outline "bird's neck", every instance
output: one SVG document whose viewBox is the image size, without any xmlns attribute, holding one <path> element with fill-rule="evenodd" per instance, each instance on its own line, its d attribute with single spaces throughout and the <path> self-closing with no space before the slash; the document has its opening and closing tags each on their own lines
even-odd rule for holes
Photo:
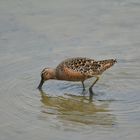
<svg viewBox="0 0 140 140">
<path fill-rule="evenodd" d="M 51 69 L 51 79 L 57 79 L 56 76 L 56 69 Z"/>
</svg>

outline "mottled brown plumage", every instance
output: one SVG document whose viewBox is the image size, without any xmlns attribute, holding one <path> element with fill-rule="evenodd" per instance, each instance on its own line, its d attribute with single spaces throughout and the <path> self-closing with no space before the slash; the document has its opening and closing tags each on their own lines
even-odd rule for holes
<svg viewBox="0 0 140 140">
<path fill-rule="evenodd" d="M 54 69 L 50 68 L 45 68 L 41 73 L 41 81 L 38 87 L 40 90 L 44 82 L 45 81 L 51 79 L 63 80 L 70 81 L 81 81 L 83 86 L 83 90 L 85 89 L 84 85 L 84 81 L 89 78 L 94 77 L 96 77 L 97 78 L 93 84 L 92 84 L 89 89 L 91 93 L 92 92 L 92 88 L 97 81 L 99 80 L 99 76 L 107 69 L 111 67 L 115 62 L 118 62 L 114 59 L 110 59 L 106 60 L 96 61 L 93 59 L 79 57 L 75 58 L 70 58 L 63 61 Z"/>
</svg>

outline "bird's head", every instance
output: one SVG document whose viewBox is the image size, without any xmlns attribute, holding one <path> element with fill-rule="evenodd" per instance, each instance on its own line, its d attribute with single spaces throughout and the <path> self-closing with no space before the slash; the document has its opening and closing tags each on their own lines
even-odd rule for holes
<svg viewBox="0 0 140 140">
<path fill-rule="evenodd" d="M 51 79 L 55 79 L 55 70 L 51 68 L 44 68 L 41 73 L 41 79 L 40 83 L 38 87 L 38 89 L 41 89 L 45 81 Z"/>
</svg>

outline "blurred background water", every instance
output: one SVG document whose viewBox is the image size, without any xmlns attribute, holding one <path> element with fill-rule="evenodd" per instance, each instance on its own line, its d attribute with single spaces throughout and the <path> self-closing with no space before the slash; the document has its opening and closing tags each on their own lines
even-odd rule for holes
<svg viewBox="0 0 140 140">
<path fill-rule="evenodd" d="M 129 140 L 136 140 L 140 139 L 140 54 L 140 0 L 61 0 L 23 0 L 0 0 L 0 140 L 7 140 L 11 139 L 18 140 L 28 139 L 33 140 L 43 139 L 54 140 L 69 140 L 73 139 L 80 140 L 88 139 L 101 140 L 110 140 L 114 139 Z M 40 72 L 45 66 L 54 67 L 60 62 L 67 58 L 77 56 L 82 56 L 96 59 L 98 60 L 112 58 L 117 58 L 118 63 L 110 69 L 106 71 L 94 88 L 95 95 L 91 101 L 88 96 L 81 96 L 82 87 L 81 83 L 77 83 L 62 81 L 56 81 L 54 80 L 46 82 L 43 87 L 43 91 L 39 92 L 36 88 L 40 80 Z M 86 83 L 87 90 L 90 83 L 94 79 L 90 79 Z"/>
</svg>

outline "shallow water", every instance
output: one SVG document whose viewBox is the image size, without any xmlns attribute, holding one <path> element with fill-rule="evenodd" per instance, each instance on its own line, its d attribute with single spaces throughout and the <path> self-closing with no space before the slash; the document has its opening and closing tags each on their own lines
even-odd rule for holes
<svg viewBox="0 0 140 140">
<path fill-rule="evenodd" d="M 70 0 L 72 1 L 63 0 L 57 1 L 45 0 L 26 0 L 22 1 L 16 0 L 12 1 L 4 0 L 0 2 L 0 115 L 0 140 L 7 140 L 12 139 L 17 140 L 21 140 L 25 139 L 36 140 L 40 139 L 57 140 L 85 139 L 104 140 L 120 139 L 125 140 L 140 139 L 140 76 L 140 13 L 140 0 L 126 0 L 122 1 L 110 0 Z M 65 58 L 81 56 L 97 59 L 117 58 L 118 62 L 110 69 L 105 72 L 94 88 L 95 94 L 91 100 L 88 93 L 84 96 L 81 94 L 82 90 L 81 83 L 51 80 L 45 83 L 43 87 L 43 91 L 39 91 L 35 88 L 38 86 L 40 78 L 40 72 L 45 66 L 54 67 Z M 86 82 L 87 91 L 90 83 L 95 79 L 91 79 Z"/>
</svg>

